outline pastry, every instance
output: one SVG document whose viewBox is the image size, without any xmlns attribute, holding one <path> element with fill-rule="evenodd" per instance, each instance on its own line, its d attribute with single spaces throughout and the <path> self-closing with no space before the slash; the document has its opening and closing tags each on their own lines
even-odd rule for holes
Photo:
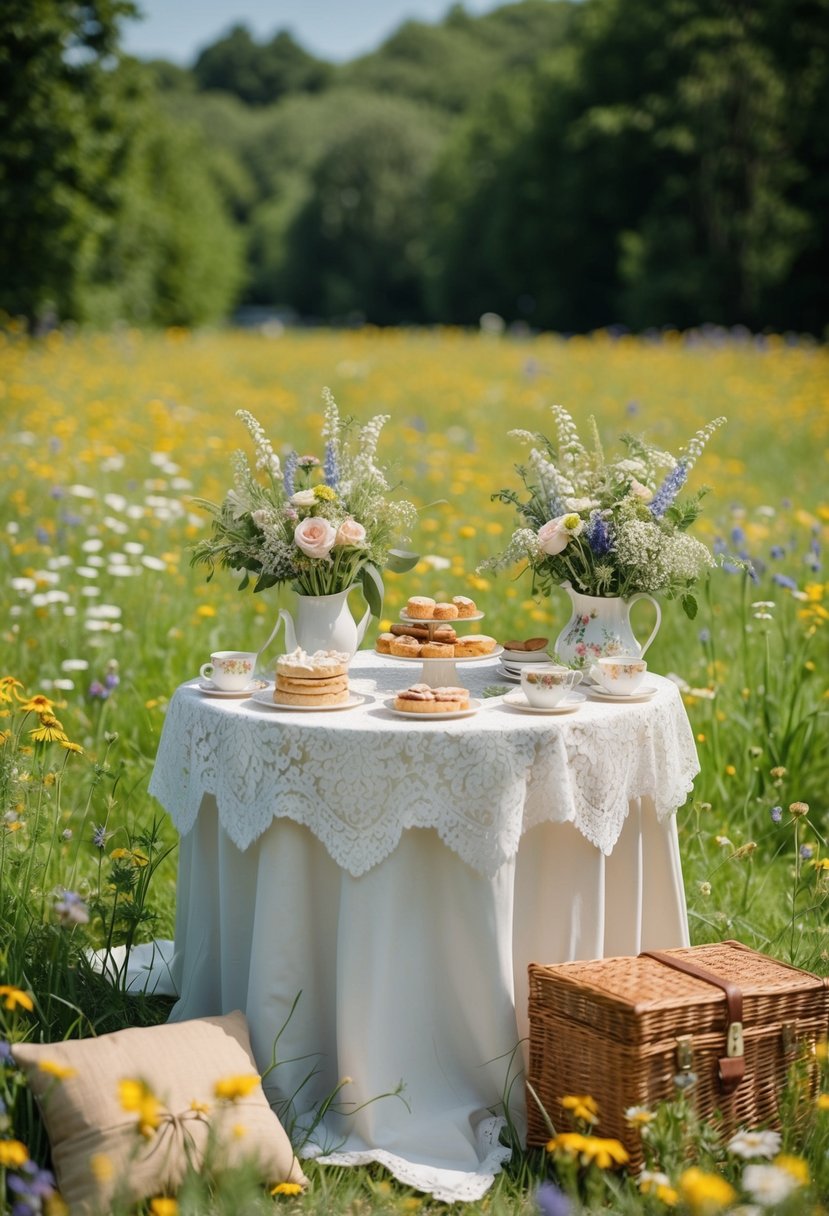
<svg viewBox="0 0 829 1216">
<path fill-rule="evenodd" d="M 327 678 L 348 674 L 349 654 L 332 650 L 319 650 L 309 655 L 302 648 L 298 647 L 293 651 L 277 658 L 277 673 L 296 677 Z"/>
<path fill-rule="evenodd" d="M 503 643 L 504 649 L 513 651 L 524 652 L 528 652 L 537 651 L 545 649 L 548 643 L 549 639 L 545 637 L 536 637 L 521 641 L 510 640 Z"/>
<path fill-rule="evenodd" d="M 453 658 L 455 653 L 455 647 L 452 643 L 438 642 L 433 640 L 423 642 L 420 647 L 420 654 L 422 658 Z"/>
<path fill-rule="evenodd" d="M 435 600 L 429 597 L 421 596 L 409 597 L 405 610 L 405 614 L 410 617 L 417 619 L 432 619 L 434 615 L 435 604 Z"/>
<path fill-rule="evenodd" d="M 348 677 L 344 675 L 327 678 L 297 678 L 276 673 L 276 687 L 279 691 L 295 693 L 305 695 L 321 695 L 325 693 L 333 693 L 348 690 Z"/>
<path fill-rule="evenodd" d="M 396 657 L 417 658 L 420 654 L 421 644 L 416 639 L 406 636 L 394 637 L 390 644 L 390 653 Z"/>
<path fill-rule="evenodd" d="M 454 603 L 442 602 L 436 602 L 434 609 L 433 616 L 435 620 L 453 620 L 458 618 L 459 614 L 459 609 Z"/>
<path fill-rule="evenodd" d="M 393 635 L 400 636 L 409 636 L 421 640 L 428 639 L 450 643 L 456 639 L 456 632 L 450 624 L 442 624 L 432 628 L 427 625 L 399 623 L 393 623 L 390 628 Z"/>
<path fill-rule="evenodd" d="M 462 638 L 458 638 L 455 644 L 455 657 L 470 657 L 490 654 L 495 649 L 496 640 L 490 636 L 480 634 L 476 635 L 472 634 Z"/>
<path fill-rule="evenodd" d="M 378 653 L 387 654 L 391 653 L 390 645 L 394 638 L 394 634 L 387 632 L 383 632 L 376 638 L 375 648 Z"/>
<path fill-rule="evenodd" d="M 312 692 L 296 692 L 286 690 L 276 687 L 274 691 L 274 703 L 309 708 L 321 708 L 346 703 L 349 699 L 349 690 L 346 682 L 346 687 L 338 691 Z"/>
<path fill-rule="evenodd" d="M 395 696 L 394 708 L 409 713 L 419 713 L 424 714 L 445 713 L 469 708 L 468 690 L 454 687 L 433 688 L 421 683 L 400 692 Z"/>
<path fill-rule="evenodd" d="M 462 618 L 466 618 L 477 615 L 477 608 L 473 600 L 465 596 L 455 596 L 452 601 L 453 605 L 458 609 L 458 617 Z"/>
</svg>

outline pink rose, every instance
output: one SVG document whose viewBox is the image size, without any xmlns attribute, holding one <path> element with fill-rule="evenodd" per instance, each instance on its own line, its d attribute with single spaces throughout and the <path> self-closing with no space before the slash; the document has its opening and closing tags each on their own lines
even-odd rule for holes
<svg viewBox="0 0 829 1216">
<path fill-rule="evenodd" d="M 539 547 L 543 553 L 553 556 L 561 553 L 570 541 L 571 534 L 564 526 L 564 515 L 547 522 L 537 531 L 537 539 Z"/>
<path fill-rule="evenodd" d="M 294 533 L 294 541 L 304 554 L 312 558 L 326 558 L 335 542 L 336 533 L 330 522 L 326 518 L 310 516 L 300 522 L 297 526 Z"/>
<path fill-rule="evenodd" d="M 352 519 L 346 519 L 340 525 L 336 535 L 335 545 L 339 546 L 356 547 L 364 547 L 366 542 L 366 532 L 364 526 Z"/>
</svg>

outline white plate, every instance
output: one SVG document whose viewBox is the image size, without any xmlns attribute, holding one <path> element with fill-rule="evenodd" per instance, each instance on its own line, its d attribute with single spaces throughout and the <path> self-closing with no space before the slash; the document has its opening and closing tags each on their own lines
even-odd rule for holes
<svg viewBox="0 0 829 1216">
<path fill-rule="evenodd" d="M 267 690 L 252 694 L 250 699 L 258 704 L 277 711 L 298 712 L 328 712 L 353 708 L 362 704 L 367 700 L 366 696 L 350 693 L 349 698 L 346 702 L 325 706 L 311 706 L 284 704 L 278 704 L 273 699 L 273 690 Z"/>
<path fill-rule="evenodd" d="M 394 705 L 394 698 L 390 698 L 385 705 L 389 711 L 397 716 L 409 719 L 416 719 L 420 721 L 430 722 L 460 718 L 473 715 L 480 709 L 481 701 L 470 697 L 468 709 L 443 712 L 425 713 L 412 712 L 396 709 Z"/>
<path fill-rule="evenodd" d="M 510 669 L 503 666 L 501 662 L 498 669 L 498 676 L 511 682 L 520 683 L 520 674 L 510 670 Z"/>
<path fill-rule="evenodd" d="M 410 617 L 401 609 L 399 620 L 405 623 L 428 626 L 433 625 L 437 627 L 444 626 L 449 626 L 454 627 L 459 623 L 481 620 L 486 615 L 482 612 L 477 612 L 471 616 L 457 617 L 449 619 L 443 618 L 434 618 Z"/>
<path fill-rule="evenodd" d="M 387 654 L 375 650 L 376 654 L 383 658 L 401 662 L 434 663 L 455 663 L 478 662 L 492 659 L 499 656 L 502 652 L 502 647 L 496 645 L 492 652 L 480 655 L 445 657 L 415 656 L 410 657 Z"/>
<path fill-rule="evenodd" d="M 199 680 L 196 686 L 199 691 L 206 695 L 227 698 L 247 698 L 260 691 L 268 688 L 270 681 L 258 678 L 251 681 L 244 689 L 236 690 L 225 690 L 219 688 L 209 680 Z"/>
<path fill-rule="evenodd" d="M 646 685 L 633 694 L 622 695 L 609 693 L 592 684 L 586 687 L 586 694 L 592 699 L 608 703 L 627 703 L 648 701 L 657 693 L 658 689 L 656 685 Z"/>
<path fill-rule="evenodd" d="M 507 649 L 503 649 L 503 658 L 505 662 L 521 665 L 528 663 L 544 662 L 549 663 L 554 661 L 546 650 L 532 651 L 525 651 L 521 652 Z"/>
<path fill-rule="evenodd" d="M 503 703 L 517 709 L 527 712 L 541 714 L 562 714 L 575 711 L 586 699 L 585 693 L 571 692 L 564 700 L 554 707 L 538 707 L 530 705 L 523 693 L 517 690 L 506 694 L 503 698 Z"/>
</svg>

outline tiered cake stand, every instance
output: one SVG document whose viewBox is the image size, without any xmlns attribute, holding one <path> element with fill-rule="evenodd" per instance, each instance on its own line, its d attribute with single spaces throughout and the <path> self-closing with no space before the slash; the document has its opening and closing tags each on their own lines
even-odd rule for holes
<svg viewBox="0 0 829 1216">
<path fill-rule="evenodd" d="M 421 664 L 421 670 L 418 679 L 412 682 L 424 683 L 430 687 L 457 686 L 461 683 L 455 664 L 481 663 L 497 658 L 503 651 L 502 645 L 496 645 L 492 651 L 484 655 L 464 656 L 446 658 L 410 657 L 383 654 L 382 657 L 396 663 Z M 427 627 L 430 641 L 439 628 L 450 626 L 457 631 L 457 625 L 483 620 L 485 613 L 479 612 L 471 616 L 449 620 L 414 618 L 401 612 L 400 619 L 402 623 Z"/>
</svg>

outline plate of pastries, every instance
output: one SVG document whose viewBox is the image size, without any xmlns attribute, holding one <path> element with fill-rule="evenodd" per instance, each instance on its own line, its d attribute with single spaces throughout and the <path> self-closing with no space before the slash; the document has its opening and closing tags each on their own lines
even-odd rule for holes
<svg viewBox="0 0 829 1216">
<path fill-rule="evenodd" d="M 432 687 L 423 683 L 417 683 L 396 693 L 387 703 L 387 707 L 396 714 L 408 718 L 433 721 L 464 717 L 475 713 L 480 707 L 481 701 L 471 698 L 467 689 L 456 686 L 446 686 Z"/>
</svg>

